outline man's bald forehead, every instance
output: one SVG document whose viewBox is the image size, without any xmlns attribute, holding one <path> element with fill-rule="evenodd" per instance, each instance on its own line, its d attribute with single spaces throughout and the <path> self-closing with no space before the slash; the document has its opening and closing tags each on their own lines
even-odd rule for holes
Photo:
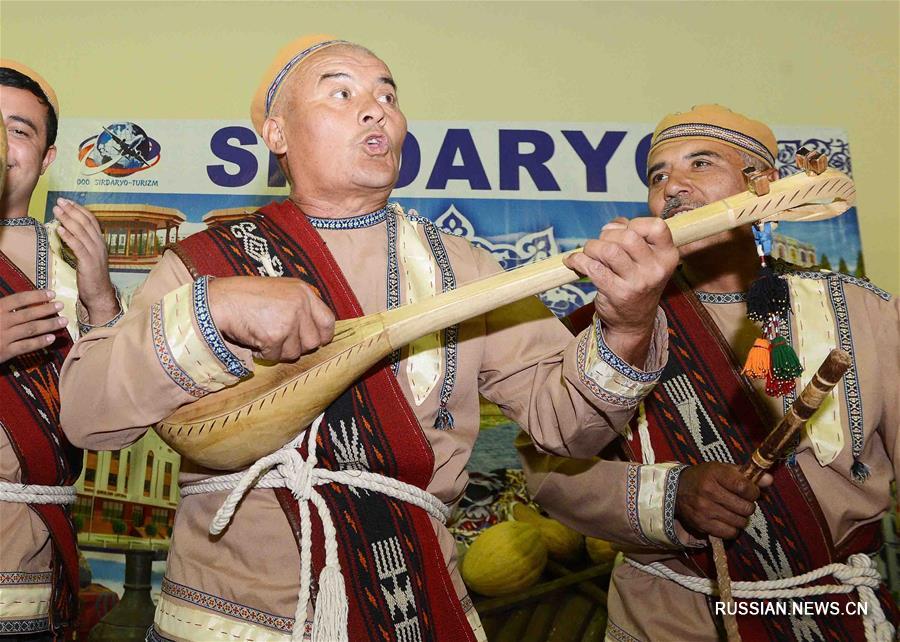
<svg viewBox="0 0 900 642">
<path fill-rule="evenodd" d="M 320 62 L 324 59 L 338 56 L 342 54 L 354 54 L 375 59 L 386 67 L 388 66 L 383 60 L 372 51 L 364 46 L 353 43 L 343 43 L 343 42 L 322 49 L 314 52 L 301 62 L 298 70 L 301 74 L 305 72 L 308 73 L 308 69 L 315 64 Z"/>
<path fill-rule="evenodd" d="M 315 52 L 302 61 L 277 98 L 271 109 L 271 114 L 275 115 L 281 112 L 285 103 L 295 97 L 295 93 L 302 86 L 313 87 L 323 79 L 350 75 L 344 70 L 336 70 L 323 73 L 321 67 L 331 60 L 347 54 L 354 54 L 373 59 L 385 67 L 387 73 L 380 79 L 396 89 L 396 84 L 386 63 L 367 47 L 353 43 L 348 42 L 333 45 Z"/>
<path fill-rule="evenodd" d="M 342 49 L 355 51 L 381 60 L 373 51 L 359 44 L 350 42 L 333 45 L 333 50 L 338 50 Z"/>
</svg>

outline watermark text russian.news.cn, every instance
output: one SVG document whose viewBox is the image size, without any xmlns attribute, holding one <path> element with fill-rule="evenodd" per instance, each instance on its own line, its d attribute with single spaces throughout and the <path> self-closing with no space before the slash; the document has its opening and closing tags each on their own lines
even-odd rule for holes
<svg viewBox="0 0 900 642">
<path fill-rule="evenodd" d="M 868 614 L 869 604 L 865 602 L 826 600 L 752 600 L 736 601 L 729 604 L 718 600 L 715 604 L 715 615 L 760 616 L 863 616 Z"/>
</svg>

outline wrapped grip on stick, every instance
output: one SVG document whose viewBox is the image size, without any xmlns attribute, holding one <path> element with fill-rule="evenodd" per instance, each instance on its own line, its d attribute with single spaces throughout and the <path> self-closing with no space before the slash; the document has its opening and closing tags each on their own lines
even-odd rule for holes
<svg viewBox="0 0 900 642">
<path fill-rule="evenodd" d="M 742 466 L 741 473 L 750 480 L 757 482 L 761 476 L 779 460 L 785 457 L 794 443 L 794 439 L 803 426 L 821 405 L 852 363 L 852 358 L 847 352 L 839 349 L 833 349 L 779 423 L 754 452 L 748 462 Z"/>
<path fill-rule="evenodd" d="M 778 424 L 751 455 L 750 460 L 741 467 L 740 472 L 755 483 L 759 481 L 760 477 L 779 460 L 787 456 L 793 446 L 797 435 L 804 425 L 822 404 L 831 391 L 852 364 L 852 358 L 848 352 L 833 348 L 811 380 L 806 386 Z M 727 604 L 733 603 L 731 584 L 725 547 L 720 538 L 709 536 L 715 565 L 720 599 Z M 741 642 L 741 637 L 736 620 L 735 611 L 725 611 L 724 620 L 728 642 Z"/>
</svg>

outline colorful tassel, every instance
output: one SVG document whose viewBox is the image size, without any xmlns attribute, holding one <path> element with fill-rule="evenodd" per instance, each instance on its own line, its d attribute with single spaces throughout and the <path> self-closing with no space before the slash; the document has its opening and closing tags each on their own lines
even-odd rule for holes
<svg viewBox="0 0 900 642">
<path fill-rule="evenodd" d="M 772 224 L 754 225 L 753 232 L 761 264 L 758 277 L 749 287 L 747 297 L 747 317 L 761 326 L 763 336 L 755 341 L 741 373 L 752 378 L 766 379 L 765 392 L 771 396 L 784 396 L 796 388 L 796 378 L 801 374 L 803 369 L 793 347 L 780 335 L 781 327 L 786 321 L 790 311 L 790 294 L 787 281 L 775 273 L 770 264 L 770 254 L 773 244 Z"/>
<path fill-rule="evenodd" d="M 871 474 L 868 466 L 855 458 L 851 468 L 851 474 L 854 481 L 861 484 L 865 482 Z"/>
<path fill-rule="evenodd" d="M 766 338 L 761 337 L 756 339 L 748 354 L 745 364 L 742 370 L 742 374 L 755 379 L 765 379 L 771 371 L 771 366 L 770 343 Z"/>
<path fill-rule="evenodd" d="M 764 264 L 761 268 L 758 277 L 749 287 L 747 299 L 747 317 L 758 323 L 764 324 L 774 317 L 786 318 L 789 307 L 789 292 L 787 282 L 777 275 L 769 266 Z"/>
<path fill-rule="evenodd" d="M 774 377 L 781 380 L 794 379 L 802 374 L 803 368 L 796 353 L 790 344 L 782 337 L 778 335 L 771 343 L 771 369 Z"/>
<path fill-rule="evenodd" d="M 452 415 L 446 406 L 442 404 L 439 408 L 435 419 L 434 428 L 440 430 L 449 430 L 454 428 L 454 421 Z"/>
<path fill-rule="evenodd" d="M 758 223 L 754 224 L 752 228 L 755 243 L 757 247 L 759 255 L 763 257 L 771 254 L 773 243 L 773 233 L 774 227 L 772 222 L 766 222 L 761 225 Z"/>
<path fill-rule="evenodd" d="M 783 396 L 792 392 L 795 388 L 795 379 L 780 379 L 770 374 L 766 379 L 765 391 L 768 395 L 774 397 Z"/>
</svg>

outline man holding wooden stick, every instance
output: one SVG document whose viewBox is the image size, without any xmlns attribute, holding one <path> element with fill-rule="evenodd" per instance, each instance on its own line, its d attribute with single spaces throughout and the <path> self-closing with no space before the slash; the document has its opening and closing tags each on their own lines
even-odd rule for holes
<svg viewBox="0 0 900 642">
<path fill-rule="evenodd" d="M 719 640 L 723 603 L 713 598 L 715 573 L 707 536 L 729 538 L 726 546 L 732 582 L 778 581 L 784 592 L 775 595 L 760 583 L 741 588 L 758 599 L 751 608 L 739 599 L 738 625 L 745 640 L 893 639 L 897 609 L 868 556 L 880 548 L 880 518 L 891 505 L 891 481 L 898 477 L 900 404 L 895 385 L 900 375 L 897 302 L 867 281 L 823 270 L 802 270 L 763 259 L 771 244 L 770 230 L 746 226 L 681 247 L 681 267 L 666 289 L 661 304 L 669 323 L 669 359 L 660 381 L 635 409 L 633 420 L 617 441 L 591 462 L 574 462 L 539 453 L 523 439 L 520 445 L 532 492 L 551 515 L 586 534 L 621 543 L 627 550 L 626 562 L 615 569 L 610 594 L 608 640 Z M 649 206 L 652 214 L 665 219 L 748 189 L 746 176 L 775 178 L 776 140 L 768 126 L 716 105 L 705 105 L 663 118 L 653 136 L 648 160 Z M 854 356 L 850 369 L 810 421 L 792 456 L 761 480 L 762 492 L 738 470 L 793 401 L 797 384 L 806 384 L 831 348 L 838 347 Z M 777 606 L 775 597 L 809 595 L 809 585 L 831 585 L 817 611 L 802 600 Z M 867 604 L 857 586 L 876 588 L 879 604 Z M 584 326 L 584 312 L 570 319 L 576 330 Z M 790 580 L 808 573 L 821 576 L 804 583 Z"/>
<path fill-rule="evenodd" d="M 666 349 L 665 320 L 656 304 L 678 260 L 668 227 L 659 219 L 645 218 L 605 231 L 569 264 L 589 276 L 605 294 L 596 307 L 605 338 L 590 330 L 575 338 L 533 297 L 420 338 L 349 386 L 296 442 L 265 459 L 245 477 L 223 477 L 183 461 L 180 504 L 151 640 L 300 640 L 306 632 L 315 640 L 477 640 L 484 635 L 456 567 L 454 540 L 441 522 L 467 485 L 465 466 L 479 430 L 479 393 L 494 401 L 547 451 L 569 457 L 590 457 L 626 425 L 632 411 L 619 400 L 638 398 L 657 381 Z M 250 107 L 254 127 L 279 160 L 291 185 L 290 199 L 194 235 L 163 256 L 133 300 L 129 313 L 118 328 L 93 333 L 75 348 L 62 376 L 63 424 L 74 444 L 97 449 L 124 448 L 176 408 L 252 376 L 255 356 L 268 361 L 291 361 L 331 341 L 335 320 L 398 307 L 500 271 L 496 261 L 461 238 L 440 233 L 432 223 L 389 202 L 407 124 L 399 105 L 397 85 L 385 63 L 361 46 L 316 35 L 290 44 L 272 63 Z M 324 471 L 341 473 L 354 484 L 313 484 Z M 244 494 L 268 470 L 260 485 Z M 368 480 L 362 489 L 352 476 Z"/>
</svg>

